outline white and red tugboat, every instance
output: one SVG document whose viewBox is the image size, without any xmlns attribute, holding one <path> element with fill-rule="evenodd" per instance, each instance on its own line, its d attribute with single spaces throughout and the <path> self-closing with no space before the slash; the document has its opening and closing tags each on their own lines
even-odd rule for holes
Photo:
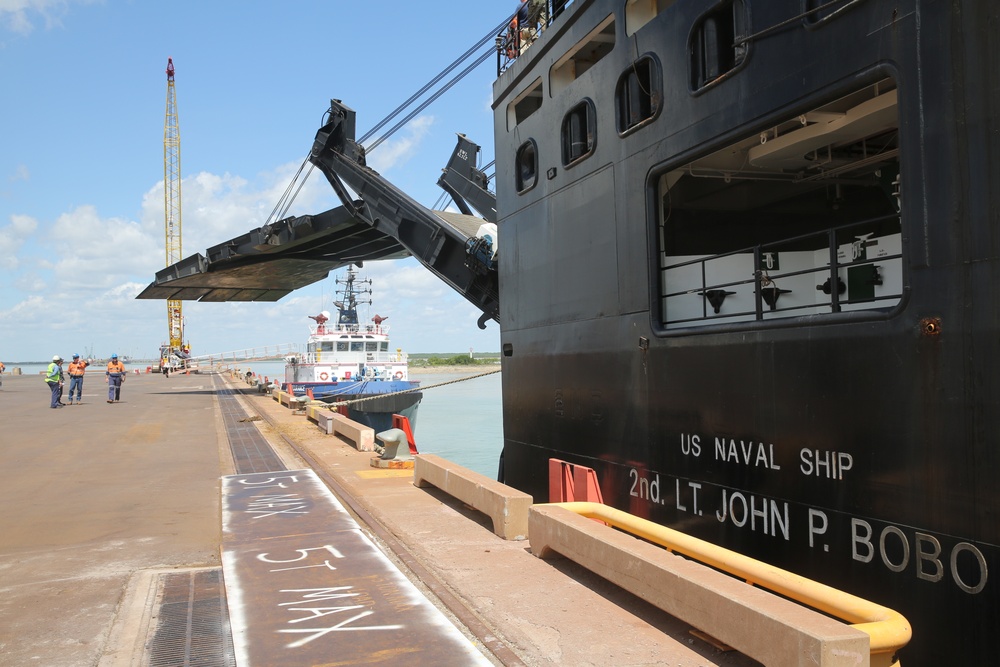
<svg viewBox="0 0 1000 667">
<path fill-rule="evenodd" d="M 350 265 L 345 278 L 336 278 L 338 299 L 333 302 L 339 311 L 334 322 L 328 310 L 309 318 L 317 322 L 310 329 L 306 352 L 302 355 L 287 357 L 285 369 L 285 382 L 289 390 L 298 395 L 312 394 L 315 399 L 330 403 L 347 402 L 347 417 L 372 427 L 377 432 L 392 428 L 394 413 L 408 418 L 411 429 L 415 429 L 417 409 L 422 397 L 418 382 L 409 380 L 407 355 L 400 349 L 391 347 L 386 318 L 376 314 L 370 322 L 360 323 L 357 310 L 359 296 L 371 295 L 371 280 L 358 280 L 356 271 Z M 371 299 L 360 302 L 371 304 Z"/>
</svg>

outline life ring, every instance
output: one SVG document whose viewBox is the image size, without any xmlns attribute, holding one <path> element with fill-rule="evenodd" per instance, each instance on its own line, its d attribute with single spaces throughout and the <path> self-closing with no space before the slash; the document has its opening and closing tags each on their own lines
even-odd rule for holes
<svg viewBox="0 0 1000 667">
<path fill-rule="evenodd" d="M 399 380 L 403 378 L 403 374 L 401 371 L 397 371 L 394 376 L 396 380 Z"/>
<path fill-rule="evenodd" d="M 328 379 L 329 375 L 325 372 L 321 372 L 319 375 L 320 380 L 324 381 Z"/>
</svg>

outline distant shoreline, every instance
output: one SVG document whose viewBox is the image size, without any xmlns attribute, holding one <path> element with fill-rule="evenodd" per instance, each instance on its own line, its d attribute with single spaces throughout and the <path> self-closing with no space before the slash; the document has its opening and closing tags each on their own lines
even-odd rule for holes
<svg viewBox="0 0 1000 667">
<path fill-rule="evenodd" d="M 411 365 L 409 369 L 410 375 L 457 373 L 469 375 L 473 375 L 500 370 L 500 364 L 490 364 L 488 365 L 449 365 L 417 366 Z"/>
</svg>

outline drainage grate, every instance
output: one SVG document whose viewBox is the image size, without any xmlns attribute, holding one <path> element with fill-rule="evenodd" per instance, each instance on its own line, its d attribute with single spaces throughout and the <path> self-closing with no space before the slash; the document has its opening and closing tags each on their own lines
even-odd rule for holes
<svg viewBox="0 0 1000 667">
<path fill-rule="evenodd" d="M 149 667 L 237 667 L 234 652 L 221 568 L 162 575 L 161 580 L 162 589 L 155 633 L 149 645 Z"/>
<path fill-rule="evenodd" d="M 234 390 L 220 387 L 220 382 L 217 377 L 213 378 L 234 461 L 234 466 L 238 474 L 275 471 L 282 471 L 287 469 L 259 431 L 253 422 L 241 421 L 246 419 L 247 415 L 236 399 Z"/>
</svg>

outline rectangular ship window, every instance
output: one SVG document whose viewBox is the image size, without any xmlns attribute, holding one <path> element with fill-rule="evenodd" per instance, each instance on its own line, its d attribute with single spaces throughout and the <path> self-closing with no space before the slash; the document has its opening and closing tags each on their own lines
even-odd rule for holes
<svg viewBox="0 0 1000 667">
<path fill-rule="evenodd" d="M 613 50 L 615 43 L 615 27 L 614 16 L 610 15 L 574 46 L 553 65 L 550 71 L 550 89 L 553 96 L 565 89 L 573 82 Z"/>
<path fill-rule="evenodd" d="M 507 120 L 508 130 L 512 130 L 541 108 L 543 100 L 542 80 L 538 78 L 531 85 L 518 95 L 518 97 L 508 105 L 507 112 Z"/>
<path fill-rule="evenodd" d="M 626 34 L 631 35 L 668 8 L 674 4 L 677 0 L 627 0 L 625 11 Z"/>
<path fill-rule="evenodd" d="M 748 322 L 853 311 L 891 310 L 900 303 L 904 283 L 900 217 L 900 170 L 897 93 L 894 82 L 886 80 L 780 122 L 713 153 L 663 172 L 656 181 L 658 208 L 658 286 L 660 321 L 667 329 Z"/>
</svg>

